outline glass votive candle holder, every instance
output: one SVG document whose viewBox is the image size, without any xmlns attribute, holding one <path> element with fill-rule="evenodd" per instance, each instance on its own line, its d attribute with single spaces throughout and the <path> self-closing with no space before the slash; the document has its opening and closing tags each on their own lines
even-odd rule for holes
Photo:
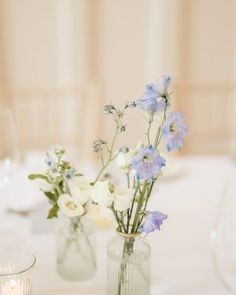
<svg viewBox="0 0 236 295">
<path fill-rule="evenodd" d="M 5 250 L 0 250 L 0 295 L 30 295 L 31 293 L 33 270 L 36 260 L 35 256 L 29 252 L 22 249 L 9 249 Z"/>
</svg>

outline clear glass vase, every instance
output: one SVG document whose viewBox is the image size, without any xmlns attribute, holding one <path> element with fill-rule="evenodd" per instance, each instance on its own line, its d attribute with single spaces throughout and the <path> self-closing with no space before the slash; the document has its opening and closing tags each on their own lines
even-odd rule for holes
<svg viewBox="0 0 236 295">
<path fill-rule="evenodd" d="M 145 239 L 134 234 L 116 234 L 118 235 L 111 239 L 107 247 L 108 255 L 107 278 L 108 284 L 108 295 L 150 295 L 150 247 L 148 243 Z"/>
<path fill-rule="evenodd" d="M 65 279 L 72 281 L 80 281 L 85 280 L 91 277 L 95 274 L 96 268 L 96 263 L 94 233 L 94 226 L 85 216 L 68 219 L 70 218 L 60 220 L 56 230 L 57 265 L 57 271 L 59 275 Z"/>
</svg>

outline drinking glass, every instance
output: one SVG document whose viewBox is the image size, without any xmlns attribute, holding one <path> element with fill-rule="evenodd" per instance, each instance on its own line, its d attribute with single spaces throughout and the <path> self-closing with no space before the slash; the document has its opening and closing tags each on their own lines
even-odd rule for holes
<svg viewBox="0 0 236 295">
<path fill-rule="evenodd" d="M 31 293 L 32 282 L 33 270 L 36 260 L 35 256 L 29 252 L 22 249 L 9 249 L 5 250 L 1 250 L 0 253 L 0 295 L 30 295 Z"/>
<path fill-rule="evenodd" d="M 13 115 L 11 110 L 6 108 L 0 108 L 0 188 L 8 184 L 11 175 L 15 169 L 18 158 L 17 137 L 16 130 L 16 126 Z"/>
</svg>

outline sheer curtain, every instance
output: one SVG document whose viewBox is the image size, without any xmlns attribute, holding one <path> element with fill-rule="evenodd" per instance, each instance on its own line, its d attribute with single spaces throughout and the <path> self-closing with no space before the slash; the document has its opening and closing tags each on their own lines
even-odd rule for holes
<svg viewBox="0 0 236 295">
<path fill-rule="evenodd" d="M 124 101 L 138 98 L 146 82 L 155 80 L 163 73 L 171 73 L 173 77 L 174 104 L 186 114 L 186 118 L 190 126 L 190 135 L 183 153 L 234 153 L 236 142 L 236 120 L 234 115 L 236 110 L 235 57 L 235 17 L 236 5 L 235 1 L 213 0 L 118 0 L 0 0 L 1 7 L 0 28 L 0 91 L 1 103 L 10 104 L 15 108 L 20 134 L 22 147 L 30 148 L 43 147 L 56 141 L 88 147 L 94 137 L 111 135 L 110 124 L 103 124 L 102 113 L 102 104 L 113 102 L 121 105 Z M 143 126 L 137 126 L 136 114 L 131 114 L 128 143 L 135 144 Z M 120 143 L 128 141 L 122 138 Z"/>
<path fill-rule="evenodd" d="M 65 0 L 54 0 L 50 1 L 44 0 L 0 0 L 1 8 L 1 39 L 0 58 L 1 68 L 0 75 L 1 96 L 7 105 L 11 106 L 15 111 L 21 145 L 22 149 L 38 149 L 47 147 L 58 142 L 65 145 L 75 145 L 84 156 L 92 140 L 101 133 L 98 114 L 102 98 L 102 88 L 99 82 L 95 79 L 91 62 L 92 58 L 92 40 L 91 29 L 93 16 L 92 1 L 82 0 L 77 1 Z M 83 147 L 86 142 L 87 148 Z"/>
<path fill-rule="evenodd" d="M 185 113 L 190 126 L 190 135 L 185 149 L 185 153 L 235 153 L 236 134 L 235 129 L 236 120 L 235 115 L 236 91 L 235 74 L 236 70 L 235 63 L 236 41 L 235 37 L 236 29 L 235 17 L 236 11 L 236 2 L 219 0 L 198 0 L 158 1 L 154 0 L 150 2 L 150 33 L 149 44 L 150 48 L 149 61 L 149 72 L 152 79 L 159 73 L 159 69 L 172 73 L 175 81 L 176 103 L 181 110 Z M 156 36 L 162 36 L 158 43 Z M 159 52 L 159 60 L 156 53 Z"/>
</svg>

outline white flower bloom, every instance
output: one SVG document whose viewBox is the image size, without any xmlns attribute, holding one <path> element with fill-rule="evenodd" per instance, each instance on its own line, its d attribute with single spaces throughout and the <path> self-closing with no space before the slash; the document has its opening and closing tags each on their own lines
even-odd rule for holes
<svg viewBox="0 0 236 295">
<path fill-rule="evenodd" d="M 61 195 L 60 195 L 58 200 L 57 203 L 60 209 L 60 210 L 65 216 L 70 217 L 74 217 L 79 216 L 83 214 L 85 210 L 83 206 L 76 200 L 68 194 L 63 194 Z"/>
<path fill-rule="evenodd" d="M 49 192 L 53 190 L 53 185 L 49 183 L 46 180 L 42 179 L 38 179 L 40 178 L 34 180 L 34 184 L 35 184 L 37 188 L 43 190 L 45 192 Z"/>
<path fill-rule="evenodd" d="M 100 205 L 104 206 L 108 206 L 107 207 L 111 205 L 113 201 L 113 196 L 109 189 L 109 181 L 98 181 L 92 188 L 90 192 L 90 196 L 92 200 Z"/>
<path fill-rule="evenodd" d="M 44 160 L 46 164 L 48 169 L 53 172 L 53 173 L 57 171 L 58 161 L 58 159 L 56 155 L 48 153 L 46 153 L 46 156 Z"/>
<path fill-rule="evenodd" d="M 109 220 L 114 221 L 115 221 L 114 215 L 113 214 L 110 208 L 104 206 L 100 206 L 99 210 L 99 214 L 103 217 Z"/>
<path fill-rule="evenodd" d="M 87 182 L 82 180 L 72 181 L 68 182 L 70 192 L 73 197 L 79 202 L 83 205 L 84 204 L 89 200 L 91 188 L 92 188 L 88 181 Z"/>
<path fill-rule="evenodd" d="M 135 151 L 133 149 L 129 149 L 129 151 L 127 152 L 121 152 L 123 151 L 119 152 L 119 153 L 115 160 L 117 166 L 123 169 L 127 172 L 130 170 L 130 164 L 132 159 L 135 154 Z"/>
<path fill-rule="evenodd" d="M 134 193 L 133 190 L 129 189 L 124 186 L 120 186 L 116 188 L 115 187 L 114 196 L 114 209 L 118 211 L 125 211 L 129 208 L 130 208 Z"/>
</svg>

